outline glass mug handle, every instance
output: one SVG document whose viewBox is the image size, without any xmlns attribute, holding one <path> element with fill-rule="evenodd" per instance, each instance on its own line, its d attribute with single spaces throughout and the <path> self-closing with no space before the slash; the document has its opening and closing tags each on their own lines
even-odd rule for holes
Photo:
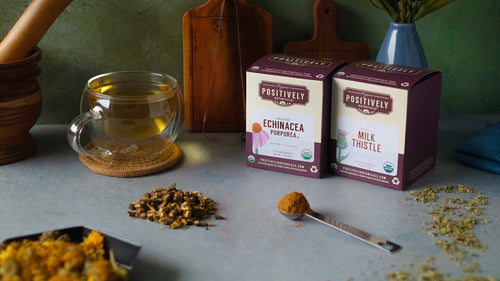
<svg viewBox="0 0 500 281">
<path fill-rule="evenodd" d="M 100 157 L 105 156 L 110 154 L 110 152 L 98 153 L 91 153 L 83 148 L 81 142 L 81 135 L 87 125 L 91 122 L 102 119 L 102 115 L 96 111 L 90 110 L 79 115 L 72 120 L 69 127 L 67 134 L 68 141 L 70 145 L 74 150 L 80 154 L 87 156 L 96 157 L 94 156 Z"/>
</svg>

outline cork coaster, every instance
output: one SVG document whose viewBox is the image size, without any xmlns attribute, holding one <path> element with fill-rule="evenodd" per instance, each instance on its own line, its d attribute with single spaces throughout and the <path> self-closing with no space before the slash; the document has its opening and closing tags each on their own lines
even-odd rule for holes
<svg viewBox="0 0 500 281">
<path fill-rule="evenodd" d="M 80 161 L 92 171 L 98 174 L 114 177 L 120 177 L 122 178 L 143 176 L 157 173 L 170 167 L 178 163 L 182 158 L 182 150 L 173 142 L 165 151 L 160 154 L 148 158 L 144 158 L 136 160 L 127 160 L 108 157 L 91 157 L 80 155 L 79 156 Z"/>
</svg>

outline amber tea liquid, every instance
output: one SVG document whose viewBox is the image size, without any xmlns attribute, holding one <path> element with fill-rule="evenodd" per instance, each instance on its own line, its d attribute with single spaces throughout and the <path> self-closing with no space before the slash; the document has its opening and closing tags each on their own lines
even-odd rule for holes
<svg viewBox="0 0 500 281">
<path fill-rule="evenodd" d="M 94 87 L 90 85 L 93 91 L 89 93 L 88 99 L 90 108 L 94 108 L 98 107 L 105 117 L 97 123 L 95 130 L 100 130 L 107 138 L 111 138 L 134 142 L 147 140 L 161 135 L 167 128 L 170 122 L 178 109 L 178 102 L 176 94 L 169 85 L 135 82 L 121 82 L 115 84 L 105 85 L 101 85 Z"/>
</svg>

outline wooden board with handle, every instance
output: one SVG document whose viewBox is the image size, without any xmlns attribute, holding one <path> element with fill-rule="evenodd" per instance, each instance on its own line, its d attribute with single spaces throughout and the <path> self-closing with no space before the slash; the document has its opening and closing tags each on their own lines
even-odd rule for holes
<svg viewBox="0 0 500 281">
<path fill-rule="evenodd" d="M 369 58 L 369 52 L 366 44 L 359 42 L 344 42 L 337 37 L 338 25 L 338 4 L 331 0 L 317 0 L 314 6 L 314 23 L 315 29 L 313 38 L 307 41 L 297 41 L 286 43 L 282 52 L 286 54 L 314 58 L 330 58 L 350 62 L 365 60 Z"/>
<path fill-rule="evenodd" d="M 268 53 L 272 52 L 272 19 L 270 13 L 261 8 L 242 0 L 209 0 L 204 4 L 194 8 L 185 13 L 183 20 L 184 77 L 185 117 L 186 128 L 191 131 L 219 132 L 226 131 L 245 131 L 245 85 L 244 80 L 246 68 L 259 58 Z"/>
</svg>

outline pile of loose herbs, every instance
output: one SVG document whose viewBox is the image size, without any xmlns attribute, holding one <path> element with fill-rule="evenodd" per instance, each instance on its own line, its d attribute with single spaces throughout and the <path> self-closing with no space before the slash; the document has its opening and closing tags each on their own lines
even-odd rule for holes
<svg viewBox="0 0 500 281">
<path fill-rule="evenodd" d="M 496 281 L 496 277 L 486 277 L 476 276 L 483 271 L 474 258 L 487 249 L 478 239 L 473 231 L 476 225 L 491 223 L 488 219 L 482 218 L 486 215 L 484 209 L 488 203 L 487 198 L 478 191 L 463 185 L 452 185 L 442 187 L 424 188 L 408 192 L 412 196 L 404 199 L 425 204 L 429 208 L 427 214 L 431 216 L 432 220 L 424 222 L 423 230 L 431 237 L 436 238 L 434 242 L 435 247 L 441 249 L 462 269 L 463 275 L 461 281 Z M 458 281 L 447 274 L 443 274 L 437 271 L 433 264 L 434 258 L 430 257 L 428 261 L 419 265 L 417 273 L 418 277 L 414 277 L 411 273 L 400 270 L 386 275 L 387 280 L 394 281 L 408 281 L 412 280 L 441 281 L 447 280 Z"/>
<path fill-rule="evenodd" d="M 394 22 L 401 23 L 412 23 L 429 14 L 441 8 L 454 1 L 455 0 L 369 0 L 374 6 L 387 12 Z"/>
<path fill-rule="evenodd" d="M 189 226 L 191 225 L 208 227 L 213 225 L 209 222 L 202 222 L 216 212 L 215 201 L 206 196 L 202 196 L 199 192 L 195 191 L 191 192 L 176 188 L 175 183 L 166 188 L 156 188 L 151 192 L 144 194 L 142 198 L 134 202 L 130 203 L 128 214 L 129 216 L 148 220 L 167 225 L 172 229 Z M 224 219 L 224 217 L 215 214 L 215 219 Z"/>
</svg>

